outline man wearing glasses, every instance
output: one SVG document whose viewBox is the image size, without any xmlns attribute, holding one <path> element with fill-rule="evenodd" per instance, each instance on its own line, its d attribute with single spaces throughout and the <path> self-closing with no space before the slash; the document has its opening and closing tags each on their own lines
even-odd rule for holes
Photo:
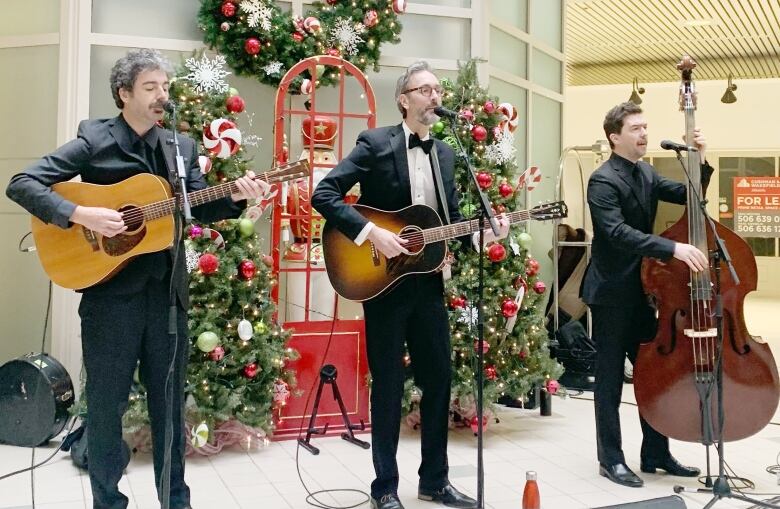
<svg viewBox="0 0 780 509">
<path fill-rule="evenodd" d="M 409 352 L 416 385 L 423 390 L 420 408 L 422 422 L 418 498 L 460 508 L 476 508 L 476 501 L 455 489 L 448 480 L 447 444 L 451 378 L 451 353 L 448 316 L 444 303 L 442 274 L 438 273 L 408 275 L 391 289 L 363 303 L 367 339 L 366 346 L 372 380 L 371 407 L 373 460 L 376 476 L 371 486 L 371 507 L 375 509 L 404 509 L 398 497 L 399 475 L 396 456 L 398 446 L 405 373 L 403 361 L 405 343 Z M 394 233 L 371 223 L 357 211 L 344 203 L 343 198 L 355 183 L 360 183 L 361 195 L 359 203 L 380 209 L 393 211 L 415 204 L 425 204 L 437 210 L 440 217 L 452 223 L 462 221 L 454 181 L 454 152 L 448 145 L 429 136 L 429 128 L 438 118 L 432 109 L 441 105 L 442 87 L 426 62 L 415 62 L 398 79 L 395 95 L 397 106 L 403 117 L 402 124 L 364 131 L 358 137 L 355 148 L 319 183 L 312 197 L 312 205 L 329 221 L 358 245 L 369 240 L 387 259 L 406 253 L 406 241 Z M 509 224 L 502 218 L 500 236 L 506 236 Z M 438 165 L 443 189 L 437 189 L 435 174 Z M 492 231 L 486 231 L 487 240 L 495 240 Z"/>
</svg>

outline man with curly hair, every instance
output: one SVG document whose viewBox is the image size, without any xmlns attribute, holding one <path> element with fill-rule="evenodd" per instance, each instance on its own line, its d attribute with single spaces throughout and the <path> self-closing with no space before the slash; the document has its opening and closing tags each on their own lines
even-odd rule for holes
<svg viewBox="0 0 780 509">
<path fill-rule="evenodd" d="M 81 319 L 83 356 L 86 375 L 88 467 L 95 509 L 126 509 L 129 499 L 117 489 L 124 467 L 122 437 L 122 417 L 126 409 L 134 372 L 140 360 L 140 376 L 147 389 L 152 435 L 155 479 L 160 500 L 164 495 L 161 488 L 165 454 L 166 407 L 171 407 L 173 429 L 170 460 L 170 508 L 178 509 L 190 508 L 190 491 L 184 480 L 184 387 L 189 346 L 187 322 L 188 284 L 183 255 L 173 258 L 171 250 L 137 256 L 111 279 L 84 290 L 79 309 Z M 52 185 L 80 176 L 83 182 L 95 184 L 114 184 L 140 173 L 153 173 L 167 180 L 173 167 L 173 156 L 166 132 L 156 124 L 163 118 L 163 108 L 169 98 L 170 63 L 157 50 L 132 50 L 114 64 L 110 77 L 110 89 L 121 114 L 109 119 L 81 121 L 77 137 L 34 163 L 11 179 L 6 195 L 41 220 L 65 228 L 77 224 L 107 238 L 121 235 L 128 229 L 121 213 L 113 209 L 83 206 L 69 201 L 51 189 Z M 236 182 L 239 191 L 232 196 L 192 208 L 192 214 L 201 222 L 238 217 L 249 200 L 265 195 L 269 188 L 267 184 L 253 180 L 254 173 L 248 172 Z M 179 141 L 186 168 L 187 191 L 202 189 L 207 186 L 197 163 L 197 145 L 191 138 L 180 136 Z M 168 331 L 169 315 L 176 317 L 176 342 L 172 341 Z M 173 384 L 173 401 L 166 401 L 166 382 Z M 167 375 L 173 362 L 173 370 L 169 381 Z M 170 305 L 174 292 L 176 305 Z"/>
</svg>

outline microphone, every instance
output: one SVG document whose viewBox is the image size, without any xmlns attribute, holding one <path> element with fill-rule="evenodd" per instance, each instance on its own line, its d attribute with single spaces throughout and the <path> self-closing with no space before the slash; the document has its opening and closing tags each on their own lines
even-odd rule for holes
<svg viewBox="0 0 780 509">
<path fill-rule="evenodd" d="M 162 104 L 162 109 L 169 113 L 173 113 L 175 110 L 175 104 L 172 100 L 168 100 Z"/>
<path fill-rule="evenodd" d="M 660 147 L 665 150 L 673 150 L 678 152 L 683 151 L 690 151 L 695 152 L 699 150 L 694 147 L 678 143 L 673 142 L 669 140 L 662 140 L 660 143 Z"/>
<path fill-rule="evenodd" d="M 436 115 L 440 117 L 445 117 L 453 119 L 458 119 L 463 118 L 463 115 L 458 112 L 451 110 L 445 108 L 441 106 L 438 106 L 433 109 L 433 111 Z"/>
</svg>

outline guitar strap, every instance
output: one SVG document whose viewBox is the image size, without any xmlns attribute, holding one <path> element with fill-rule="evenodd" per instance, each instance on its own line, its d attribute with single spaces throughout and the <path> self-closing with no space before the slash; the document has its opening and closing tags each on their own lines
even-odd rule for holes
<svg viewBox="0 0 780 509">
<path fill-rule="evenodd" d="M 446 225 L 451 223 L 448 208 L 448 202 L 446 198 L 443 186 L 437 151 L 435 143 L 429 155 L 437 193 L 444 215 Z"/>
</svg>

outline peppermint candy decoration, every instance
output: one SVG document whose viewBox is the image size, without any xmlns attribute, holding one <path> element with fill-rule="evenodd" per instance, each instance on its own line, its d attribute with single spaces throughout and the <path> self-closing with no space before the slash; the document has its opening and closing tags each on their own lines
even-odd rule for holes
<svg viewBox="0 0 780 509">
<path fill-rule="evenodd" d="M 275 380 L 273 387 L 273 400 L 276 405 L 279 406 L 285 405 L 290 395 L 289 386 L 285 381 L 281 380 Z"/>
<path fill-rule="evenodd" d="M 312 81 L 309 79 L 303 79 L 301 84 L 300 91 L 301 89 L 301 94 L 306 95 L 307 95 L 311 94 L 313 87 Z"/>
<path fill-rule="evenodd" d="M 313 33 L 321 31 L 321 23 L 316 17 L 310 16 L 303 21 L 303 26 L 307 31 Z"/>
<path fill-rule="evenodd" d="M 529 191 L 532 191 L 541 181 L 541 172 L 537 166 L 531 166 L 521 174 L 518 181 L 517 188 L 518 190 L 524 187 Z"/>
<path fill-rule="evenodd" d="M 216 247 L 221 249 L 225 247 L 225 241 L 223 236 L 217 231 L 213 229 L 209 228 L 203 228 L 201 236 L 205 238 L 211 239 L 212 243 L 214 243 Z"/>
<path fill-rule="evenodd" d="M 191 432 L 191 442 L 194 448 L 198 448 L 203 447 L 207 443 L 209 435 L 209 429 L 207 423 L 204 421 L 197 425 L 192 427 Z"/>
<path fill-rule="evenodd" d="M 211 171 L 212 167 L 212 162 L 210 158 L 204 155 L 200 155 L 198 158 L 198 164 L 200 168 L 201 173 L 205 175 Z"/>
<path fill-rule="evenodd" d="M 509 130 L 509 132 L 513 132 L 517 129 L 519 122 L 518 113 L 515 107 L 510 103 L 500 103 L 498 110 L 502 114 L 502 118 L 499 124 L 502 130 Z"/>
<path fill-rule="evenodd" d="M 204 127 L 203 138 L 203 145 L 211 154 L 223 159 L 233 156 L 239 149 L 242 141 L 241 133 L 234 122 L 221 118 L 214 120 L 209 124 Z"/>
</svg>

